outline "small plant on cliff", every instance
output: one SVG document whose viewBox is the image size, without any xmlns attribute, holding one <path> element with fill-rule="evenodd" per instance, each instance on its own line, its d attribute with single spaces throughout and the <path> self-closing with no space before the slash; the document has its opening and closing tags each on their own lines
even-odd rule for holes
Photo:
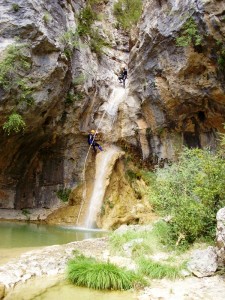
<svg viewBox="0 0 225 300">
<path fill-rule="evenodd" d="M 78 23 L 77 32 L 79 36 L 85 38 L 89 35 L 90 40 L 88 41 L 89 40 L 85 41 L 90 45 L 91 51 L 95 52 L 99 58 L 101 56 L 103 52 L 103 47 L 105 46 L 109 46 L 109 45 L 105 40 L 99 33 L 99 30 L 92 27 L 95 21 L 99 19 L 99 17 L 97 13 L 96 13 L 94 9 L 94 5 L 100 1 L 93 1 L 88 0 L 86 7 L 82 9 L 77 17 L 78 21 Z"/>
<path fill-rule="evenodd" d="M 3 129 L 9 136 L 12 132 L 19 133 L 17 132 L 23 131 L 26 125 L 21 115 L 17 113 L 14 112 L 9 116 L 7 121 L 3 124 Z"/>
<path fill-rule="evenodd" d="M 117 20 L 119 27 L 123 28 L 125 30 L 130 30 L 133 25 L 137 24 L 140 18 L 142 10 L 142 1 L 140 0 L 119 0 L 114 4 L 114 8 L 113 12 Z"/>
<path fill-rule="evenodd" d="M 79 41 L 79 36 L 77 32 L 78 31 L 70 30 L 68 31 L 67 31 L 62 35 L 61 39 L 65 46 L 64 49 L 64 53 L 68 59 L 72 57 L 73 50 L 80 47 L 81 45 L 81 43 Z"/>
<path fill-rule="evenodd" d="M 12 8 L 14 12 L 18 12 L 20 8 L 20 7 L 17 3 L 13 3 L 12 6 Z"/>
<path fill-rule="evenodd" d="M 45 12 L 43 18 L 43 20 L 46 24 L 50 22 L 52 18 L 50 14 L 47 12 Z"/>
<path fill-rule="evenodd" d="M 74 284 L 78 286 L 83 286 L 94 289 L 103 290 L 127 290 L 132 288 L 137 282 L 143 284 L 144 284 L 144 280 L 134 273 L 118 267 L 110 263 L 99 262 L 93 258 L 88 258 L 82 255 L 81 255 L 68 262 L 68 268 L 67 272 L 69 281 Z"/>
<path fill-rule="evenodd" d="M 224 70 L 225 68 L 225 48 L 223 49 L 221 49 L 219 53 L 219 56 L 217 61 L 220 69 Z"/>
<path fill-rule="evenodd" d="M 225 159 L 218 154 L 214 154 L 206 150 L 194 149 L 185 149 L 180 157 L 179 162 L 165 168 L 157 170 L 154 182 L 152 177 L 152 183 L 150 186 L 149 198 L 155 209 L 165 215 L 171 215 L 171 220 L 169 223 L 169 234 L 171 239 L 178 244 L 193 243 L 197 238 L 204 237 L 215 238 L 216 218 L 216 213 L 220 208 L 225 206 L 225 192 L 224 188 L 225 168 Z"/>
<path fill-rule="evenodd" d="M 92 31 L 92 29 L 91 27 L 93 24 L 97 19 L 97 12 L 96 14 L 89 3 L 85 8 L 82 9 L 78 16 L 78 26 L 77 31 L 79 35 L 79 36 L 83 36 L 90 35 Z"/>
<path fill-rule="evenodd" d="M 198 28 L 196 23 L 192 17 L 190 17 L 185 23 L 183 26 L 179 37 L 176 38 L 176 42 L 177 46 L 181 46 L 184 47 L 188 46 L 192 44 L 196 46 L 200 45 L 202 41 L 202 39 L 199 33 Z"/>
<path fill-rule="evenodd" d="M 59 189 L 56 193 L 57 197 L 63 202 L 68 202 L 71 191 L 71 189 L 65 188 L 63 189 Z"/>
</svg>

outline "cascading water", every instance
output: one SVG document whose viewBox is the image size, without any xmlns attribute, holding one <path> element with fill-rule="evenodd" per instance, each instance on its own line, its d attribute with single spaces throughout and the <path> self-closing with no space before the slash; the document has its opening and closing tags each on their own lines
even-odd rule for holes
<svg viewBox="0 0 225 300">
<path fill-rule="evenodd" d="M 108 179 L 112 171 L 112 169 L 117 158 L 123 153 L 116 147 L 111 146 L 110 148 L 104 150 L 104 152 L 98 154 L 96 158 L 96 170 L 94 186 L 92 194 L 90 198 L 89 205 L 85 219 L 84 223 L 84 227 L 89 228 L 93 227 L 96 220 L 97 215 L 100 210 L 101 206 L 109 179 Z M 97 127 L 97 132 L 100 127 L 103 133 L 112 131 L 113 127 L 113 124 L 115 121 L 120 103 L 124 101 L 126 93 L 125 89 L 121 87 L 115 87 L 110 95 L 109 100 L 102 105 L 101 109 L 103 113 L 99 121 L 96 121 Z M 86 166 L 86 162 L 90 149 L 90 147 L 85 160 L 83 175 L 83 180 L 84 184 L 83 195 L 83 199 L 79 213 L 77 219 L 77 225 L 79 224 L 79 220 L 83 207 L 84 203 L 86 199 L 86 182 L 85 178 Z"/>
<path fill-rule="evenodd" d="M 126 92 L 127 93 L 125 89 L 121 87 L 115 87 L 112 92 L 109 98 L 109 101 L 105 102 L 100 108 L 99 110 L 101 110 L 104 112 L 100 120 L 96 120 L 96 122 L 95 122 L 100 129 L 101 127 L 101 131 L 105 133 L 107 132 L 111 132 L 113 128 L 113 125 L 116 119 L 119 106 L 124 100 L 126 96 Z"/>
<path fill-rule="evenodd" d="M 96 221 L 97 215 L 101 208 L 102 202 L 104 197 L 105 191 L 109 183 L 109 178 L 115 163 L 115 162 L 122 152 L 116 147 L 115 146 L 111 146 L 111 147 L 102 153 L 98 153 L 96 160 L 96 169 L 94 186 L 92 194 L 90 200 L 90 202 L 86 216 L 85 223 L 85 227 L 88 228 L 92 228 L 94 225 Z"/>
</svg>

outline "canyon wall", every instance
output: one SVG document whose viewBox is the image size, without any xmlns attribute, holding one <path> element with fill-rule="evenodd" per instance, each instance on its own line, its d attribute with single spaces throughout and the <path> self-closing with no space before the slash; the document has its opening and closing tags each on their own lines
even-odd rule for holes
<svg viewBox="0 0 225 300">
<path fill-rule="evenodd" d="M 9 45 L 23 45 L 23 58 L 29 64 L 29 68 L 16 70 L 21 78 L 26 78 L 26 83 L 32 95 L 32 105 L 27 101 L 18 101 L 18 91 L 23 88 L 18 83 L 9 90 L 0 85 L 0 209 L 50 208 L 61 205 L 57 193 L 66 189 L 71 190 L 70 204 L 79 206 L 81 199 L 79 190 L 82 179 L 83 169 L 88 150 L 87 135 L 90 129 L 100 129 L 103 148 L 112 143 L 116 144 L 133 155 L 137 161 L 146 166 L 162 163 L 175 159 L 182 146 L 217 148 L 218 132 L 222 132 L 225 114 L 225 3 L 221 1 L 185 0 L 177 1 L 155 0 L 143 1 L 143 12 L 138 25 L 132 29 L 130 35 L 118 28 L 112 12 L 114 0 L 102 1 L 93 8 L 102 16 L 92 25 L 106 42 L 102 53 L 96 53 L 91 46 L 91 37 L 76 36 L 79 12 L 86 6 L 86 1 L 61 0 L 41 1 L 30 0 L 13 2 L 0 0 L 2 16 L 0 23 L 0 60 L 4 61 Z M 115 167 L 106 197 L 108 199 L 114 181 L 114 189 L 112 195 L 118 218 L 112 222 L 105 216 L 98 222 L 102 226 L 107 223 L 106 228 L 118 223 L 118 219 L 131 222 L 144 217 L 142 215 L 133 217 L 124 216 L 124 209 L 118 209 L 118 199 L 129 190 L 120 160 Z M 22 116 L 27 125 L 23 131 L 7 135 L 2 126 L 14 110 Z M 128 78 L 125 91 L 121 93 L 121 87 L 117 79 L 118 72 L 122 65 L 128 65 Z M 95 155 L 91 152 L 87 160 L 87 169 L 91 168 L 94 175 Z M 115 185 L 119 185 L 114 174 L 121 176 L 120 197 L 115 192 Z M 134 190 L 129 192 L 132 208 L 136 196 Z M 110 107 L 113 98 L 117 99 L 114 108 Z M 179 45 L 179 37 L 185 45 Z"/>
</svg>

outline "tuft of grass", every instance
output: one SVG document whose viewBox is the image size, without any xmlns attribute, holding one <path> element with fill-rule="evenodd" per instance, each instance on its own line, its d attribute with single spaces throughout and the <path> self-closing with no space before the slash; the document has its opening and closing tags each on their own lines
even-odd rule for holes
<svg viewBox="0 0 225 300">
<path fill-rule="evenodd" d="M 167 278 L 172 280 L 182 277 L 180 272 L 183 267 L 183 265 L 179 266 L 175 266 L 167 264 L 163 264 L 149 259 L 143 258 L 142 257 L 139 261 L 139 268 L 142 273 L 152 279 L 158 279 Z"/>
<path fill-rule="evenodd" d="M 138 232 L 130 230 L 129 230 L 123 234 L 112 233 L 110 236 L 109 241 L 112 252 L 124 254 L 123 245 L 136 239 L 143 239 L 143 243 L 134 243 L 133 247 L 132 248 L 132 257 L 135 258 L 140 257 L 140 255 L 151 254 L 153 253 L 161 250 L 163 246 L 158 240 L 158 238 L 156 234 L 153 229 L 152 231 L 146 231 Z"/>
<path fill-rule="evenodd" d="M 141 278 L 131 272 L 124 269 L 118 267 L 110 263 L 99 262 L 93 258 L 88 258 L 82 255 L 75 258 L 68 263 L 67 275 L 70 282 L 78 286 L 84 286 L 90 288 L 101 290 L 126 290 L 131 289 L 134 284 Z"/>
<path fill-rule="evenodd" d="M 9 116 L 7 121 L 3 124 L 3 130 L 9 135 L 13 132 L 17 133 L 21 131 L 23 131 L 26 126 L 26 125 L 21 115 L 17 113 L 14 112 Z"/>
</svg>

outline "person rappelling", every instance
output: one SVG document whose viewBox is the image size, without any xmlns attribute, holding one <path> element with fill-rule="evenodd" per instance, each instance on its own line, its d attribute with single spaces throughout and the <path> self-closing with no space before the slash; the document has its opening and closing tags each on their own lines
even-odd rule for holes
<svg viewBox="0 0 225 300">
<path fill-rule="evenodd" d="M 91 144 L 95 153 L 97 152 L 96 146 L 97 147 L 99 147 L 97 148 L 101 151 L 103 151 L 102 147 L 97 143 L 96 137 L 98 134 L 98 132 L 94 130 L 91 130 L 89 134 L 88 135 L 88 143 L 90 146 Z"/>
<path fill-rule="evenodd" d="M 125 81 L 127 78 L 127 69 L 124 67 L 123 67 L 120 72 L 118 78 L 119 82 L 124 84 L 125 87 Z"/>
</svg>

